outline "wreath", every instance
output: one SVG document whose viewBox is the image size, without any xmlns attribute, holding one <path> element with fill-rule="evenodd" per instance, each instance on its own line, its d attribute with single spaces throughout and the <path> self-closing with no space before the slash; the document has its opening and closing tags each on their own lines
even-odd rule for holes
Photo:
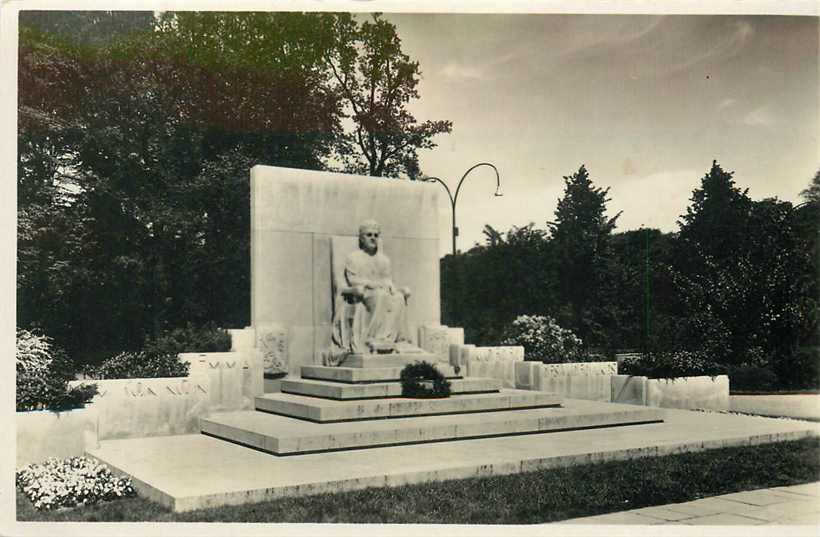
<svg viewBox="0 0 820 537">
<path fill-rule="evenodd" d="M 420 361 L 406 366 L 402 370 L 400 376 L 402 387 L 402 396 L 417 398 L 444 398 L 449 396 L 451 386 L 442 373 L 432 364 L 424 361 Z"/>
</svg>

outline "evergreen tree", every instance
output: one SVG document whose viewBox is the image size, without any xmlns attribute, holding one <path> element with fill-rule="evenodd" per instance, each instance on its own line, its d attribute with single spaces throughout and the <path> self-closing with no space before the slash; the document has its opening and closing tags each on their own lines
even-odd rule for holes
<svg viewBox="0 0 820 537">
<path fill-rule="evenodd" d="M 620 213 L 611 218 L 606 216 L 609 188 L 604 189 L 594 186 L 584 165 L 576 173 L 564 177 L 565 186 L 564 195 L 558 202 L 554 222 L 549 222 L 557 272 L 559 300 L 566 306 L 561 325 L 570 327 L 586 342 L 597 345 L 602 343 L 602 317 L 597 309 L 596 298 L 601 290 L 605 279 L 607 259 L 609 255 L 609 239 Z"/>
<path fill-rule="evenodd" d="M 691 271 L 704 270 L 696 265 L 703 257 L 719 264 L 731 259 L 746 247 L 749 235 L 752 231 L 749 226 L 752 202 L 748 195 L 748 189 L 742 190 L 734 185 L 733 172 L 725 172 L 717 162 L 713 161 L 711 169 L 701 180 L 701 186 L 693 191 L 691 203 L 678 222 L 680 228 L 678 250 L 678 265 Z"/>
</svg>

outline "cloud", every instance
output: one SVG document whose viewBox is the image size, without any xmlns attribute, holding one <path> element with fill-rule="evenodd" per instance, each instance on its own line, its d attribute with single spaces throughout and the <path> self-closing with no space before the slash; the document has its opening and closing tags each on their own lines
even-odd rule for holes
<svg viewBox="0 0 820 537">
<path fill-rule="evenodd" d="M 449 62 L 440 71 L 442 75 L 451 80 L 476 80 L 484 78 L 483 72 L 479 68 L 459 64 L 455 62 Z"/>
<path fill-rule="evenodd" d="M 745 116 L 743 123 L 750 126 L 770 126 L 774 124 L 775 120 L 770 110 L 769 106 L 762 106 L 755 109 Z"/>
<path fill-rule="evenodd" d="M 733 106 L 737 103 L 736 99 L 730 98 L 724 98 L 718 105 L 718 110 L 723 110 L 729 108 Z"/>
</svg>

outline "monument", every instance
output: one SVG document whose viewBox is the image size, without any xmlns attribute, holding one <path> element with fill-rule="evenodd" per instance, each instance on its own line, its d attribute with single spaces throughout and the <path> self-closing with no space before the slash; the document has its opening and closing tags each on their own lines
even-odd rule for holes
<svg viewBox="0 0 820 537">
<path fill-rule="evenodd" d="M 393 283 L 390 259 L 379 248 L 381 226 L 374 220 L 368 219 L 359 226 L 358 249 L 350 253 L 345 260 L 343 274 L 334 276 L 334 306 L 331 348 L 323 355 L 324 365 L 340 365 L 349 355 L 380 354 L 406 352 L 423 352 L 413 344 L 407 327 L 406 308 L 411 291 L 406 287 L 398 287 Z"/>
</svg>

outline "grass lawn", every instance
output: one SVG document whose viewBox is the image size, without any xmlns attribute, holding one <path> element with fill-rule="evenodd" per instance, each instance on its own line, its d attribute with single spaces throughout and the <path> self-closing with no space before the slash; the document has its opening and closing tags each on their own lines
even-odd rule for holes
<svg viewBox="0 0 820 537">
<path fill-rule="evenodd" d="M 283 499 L 240 506 L 215 508 L 177 514 L 142 498 L 133 498 L 56 512 L 38 512 L 18 490 L 17 497 L 18 521 L 154 521 L 386 523 L 414 523 L 533 524 L 689 500 L 744 490 L 798 484 L 820 480 L 820 437 L 804 440 L 734 448 L 548 470 L 513 475 L 442 482 Z"/>
</svg>

